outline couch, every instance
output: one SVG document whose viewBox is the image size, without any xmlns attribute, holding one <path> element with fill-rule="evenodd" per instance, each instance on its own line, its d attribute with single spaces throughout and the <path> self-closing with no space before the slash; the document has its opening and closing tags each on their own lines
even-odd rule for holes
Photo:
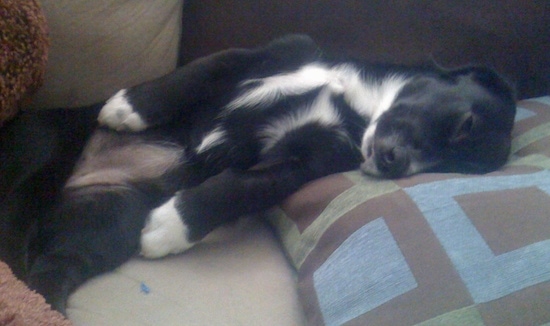
<svg viewBox="0 0 550 326">
<path fill-rule="evenodd" d="M 239 224 L 215 231 L 200 244 L 183 254 L 150 261 L 136 257 L 113 272 L 90 280 L 70 297 L 67 317 L 76 325 L 517 325 L 544 325 L 550 323 L 550 156 L 550 6 L 546 1 L 347 1 L 325 0 L 314 3 L 302 1 L 277 1 L 149 0 L 127 1 L 42 0 L 42 6 L 50 28 L 50 54 L 43 87 L 38 90 L 26 112 L 56 108 L 80 107 L 101 101 L 120 89 L 164 74 L 196 57 L 229 47 L 254 46 L 290 32 L 309 33 L 326 51 L 378 61 L 388 61 L 411 64 L 432 61 L 446 67 L 480 62 L 497 68 L 516 86 L 519 101 L 511 160 L 503 169 L 485 175 L 423 174 L 395 181 L 370 179 L 355 171 L 330 176 L 310 183 L 264 216 L 243 218 Z"/>
</svg>

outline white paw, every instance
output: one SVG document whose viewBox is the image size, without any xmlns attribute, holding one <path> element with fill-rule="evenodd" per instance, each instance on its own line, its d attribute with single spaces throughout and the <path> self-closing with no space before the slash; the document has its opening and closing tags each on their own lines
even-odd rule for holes
<svg viewBox="0 0 550 326">
<path fill-rule="evenodd" d="M 105 125 L 117 131 L 127 130 L 136 132 L 141 131 L 147 128 L 147 126 L 138 113 L 134 112 L 132 105 L 128 101 L 126 97 L 126 89 L 122 89 L 108 100 L 99 113 L 98 120 L 101 125 Z"/>
<path fill-rule="evenodd" d="M 192 247 L 194 243 L 188 241 L 188 228 L 181 219 L 175 207 L 175 196 L 166 203 L 152 211 L 146 224 L 142 231 L 141 240 L 141 255 L 147 258 L 159 258 L 170 254 L 174 254 L 182 252 Z"/>
</svg>

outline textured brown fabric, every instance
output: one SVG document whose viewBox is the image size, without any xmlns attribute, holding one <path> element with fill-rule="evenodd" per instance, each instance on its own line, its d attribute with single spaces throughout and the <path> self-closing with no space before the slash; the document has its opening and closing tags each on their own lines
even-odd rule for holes
<svg viewBox="0 0 550 326">
<path fill-rule="evenodd" d="M 35 292 L 28 289 L 25 284 L 17 279 L 6 264 L 0 261 L 0 326 L 69 326 L 73 324 L 57 311 L 52 310 L 50 306 L 45 301 L 43 297 Z"/>
<path fill-rule="evenodd" d="M 33 0 L 0 0 L 0 126 L 5 121 L 14 116 L 20 108 L 21 102 L 37 90 L 42 83 L 47 59 L 48 47 L 47 28 L 45 18 L 37 1 Z"/>
<path fill-rule="evenodd" d="M 542 325 L 550 322 L 550 184 L 550 96 L 519 102 L 510 162 L 500 170 L 483 175 L 425 173 L 398 180 L 380 180 L 367 177 L 356 171 L 333 175 L 310 183 L 289 198 L 272 218 L 286 249 L 298 272 L 298 289 L 309 325 L 482 325 L 489 326 L 512 325 Z"/>
</svg>

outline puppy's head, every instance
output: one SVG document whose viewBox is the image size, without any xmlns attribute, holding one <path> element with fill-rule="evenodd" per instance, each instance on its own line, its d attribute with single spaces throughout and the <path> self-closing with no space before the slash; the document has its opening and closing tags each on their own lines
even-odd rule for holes
<svg viewBox="0 0 550 326">
<path fill-rule="evenodd" d="M 389 109 L 369 125 L 363 138 L 362 151 L 365 160 L 361 167 L 365 173 L 388 178 L 397 178 L 425 171 L 459 172 L 470 173 L 485 173 L 501 167 L 507 160 L 510 151 L 511 135 L 516 109 L 513 92 L 506 82 L 489 68 L 470 67 L 411 79 L 403 88 L 397 96 Z"/>
</svg>

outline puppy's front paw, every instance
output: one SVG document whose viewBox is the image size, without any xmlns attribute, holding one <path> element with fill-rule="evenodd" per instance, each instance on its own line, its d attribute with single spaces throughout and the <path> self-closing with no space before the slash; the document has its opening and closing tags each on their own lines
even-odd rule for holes
<svg viewBox="0 0 550 326">
<path fill-rule="evenodd" d="M 143 120 L 138 113 L 135 112 L 133 106 L 130 104 L 126 95 L 126 88 L 118 92 L 108 100 L 99 113 L 98 120 L 101 125 L 105 125 L 117 131 L 127 130 L 136 132 L 144 130 L 147 128 L 147 124 Z"/>
<path fill-rule="evenodd" d="M 174 254 L 182 252 L 192 247 L 195 243 L 188 241 L 188 228 L 181 218 L 175 206 L 176 197 L 174 197 L 161 206 L 153 210 L 150 215 L 142 232 L 141 239 L 141 255 L 147 258 L 159 258 L 170 254 Z"/>
</svg>

